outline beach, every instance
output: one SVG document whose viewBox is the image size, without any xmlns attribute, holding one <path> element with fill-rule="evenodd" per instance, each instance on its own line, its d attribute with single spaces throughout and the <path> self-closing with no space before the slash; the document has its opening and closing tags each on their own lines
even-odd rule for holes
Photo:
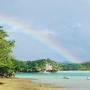
<svg viewBox="0 0 90 90">
<path fill-rule="evenodd" d="M 44 84 L 33 83 L 31 79 L 21 78 L 11 78 L 13 79 L 7 78 L 0 78 L 0 90 L 64 90 L 66 89 L 55 87 L 50 85 Z"/>
</svg>

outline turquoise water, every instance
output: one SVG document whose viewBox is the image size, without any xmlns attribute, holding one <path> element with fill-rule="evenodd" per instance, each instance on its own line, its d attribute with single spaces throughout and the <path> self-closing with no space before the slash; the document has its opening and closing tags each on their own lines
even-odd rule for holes
<svg viewBox="0 0 90 90">
<path fill-rule="evenodd" d="M 32 78 L 32 82 L 39 83 L 50 84 L 56 87 L 64 87 L 65 89 L 66 90 L 90 90 L 90 71 L 58 71 L 60 72 L 52 73 L 47 73 L 49 72 L 45 73 L 16 73 L 16 77 L 21 78 Z M 65 77 L 69 77 L 69 79 L 65 79 Z"/>
<path fill-rule="evenodd" d="M 19 73 L 21 72 L 16 73 L 16 77 L 23 78 L 61 78 L 65 76 L 76 77 L 90 77 L 90 71 L 58 71 L 60 72 L 52 73 L 48 72 L 44 73 L 45 72 L 33 73 Z"/>
</svg>

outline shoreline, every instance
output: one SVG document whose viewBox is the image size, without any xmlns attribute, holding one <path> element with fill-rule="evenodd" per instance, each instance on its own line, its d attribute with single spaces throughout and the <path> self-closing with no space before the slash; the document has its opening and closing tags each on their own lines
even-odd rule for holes
<svg viewBox="0 0 90 90">
<path fill-rule="evenodd" d="M 65 78 L 61 78 L 63 79 L 59 78 L 57 79 L 41 79 L 35 80 L 35 82 L 40 83 L 45 83 L 58 87 L 62 87 L 63 89 L 63 86 L 65 90 L 90 90 L 90 79 L 84 78 L 67 78 L 69 79 Z"/>
<path fill-rule="evenodd" d="M 85 71 L 87 72 L 83 71 L 80 72 L 79 70 L 78 72 L 76 71 L 72 72 L 74 71 L 68 71 L 70 72 L 64 71 L 66 72 L 51 73 L 18 73 L 17 72 L 16 77 L 21 78 L 29 78 L 27 79 L 31 78 L 32 80 L 32 82 L 40 84 L 49 85 L 54 87 L 59 88 L 59 87 L 65 90 L 90 90 L 90 84 L 89 86 L 90 82 L 90 71 Z M 42 88 L 41 90 L 43 90 Z M 57 90 L 59 90 L 58 88 Z"/>
<path fill-rule="evenodd" d="M 63 79 L 65 78 L 61 79 L 60 78 L 58 79 L 52 79 L 54 80 L 50 79 L 45 80 L 47 79 L 42 79 L 40 82 L 40 79 L 28 78 L 19 78 L 15 77 L 17 78 L 0 78 L 0 90 L 90 90 L 90 86 L 89 83 L 90 85 L 90 80 L 80 79 L 71 79 L 73 78 L 67 79 Z M 48 84 L 47 82 L 48 80 Z"/>
<path fill-rule="evenodd" d="M 29 78 L 0 78 L 0 90 L 66 90 L 64 88 L 60 88 L 56 87 L 53 86 L 48 84 L 45 84 L 41 83 L 43 84 L 38 83 L 35 83 L 31 81 L 35 79 Z"/>
</svg>

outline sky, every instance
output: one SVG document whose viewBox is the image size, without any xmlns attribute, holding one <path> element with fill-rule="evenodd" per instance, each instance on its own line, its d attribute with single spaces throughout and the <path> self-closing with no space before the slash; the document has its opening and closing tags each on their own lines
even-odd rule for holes
<svg viewBox="0 0 90 90">
<path fill-rule="evenodd" d="M 10 36 L 9 38 L 11 39 L 15 39 L 16 43 L 15 42 L 15 47 L 13 50 L 13 54 L 17 59 L 24 60 L 33 60 L 45 58 L 50 58 L 57 61 L 62 62 L 83 62 L 90 61 L 90 0 L 0 0 L 0 25 L 4 26 L 5 30 L 7 31 Z"/>
</svg>

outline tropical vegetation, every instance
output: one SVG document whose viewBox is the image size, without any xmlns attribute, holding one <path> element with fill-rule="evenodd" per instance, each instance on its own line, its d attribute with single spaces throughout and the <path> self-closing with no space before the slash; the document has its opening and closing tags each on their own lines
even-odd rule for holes
<svg viewBox="0 0 90 90">
<path fill-rule="evenodd" d="M 14 75 L 13 62 L 12 63 L 13 58 L 11 54 L 12 53 L 12 49 L 14 46 L 14 42 L 16 42 L 12 40 L 12 41 L 6 39 L 8 36 L 6 32 L 5 32 L 1 26 L 0 27 L 0 76 L 4 77 L 2 76 L 7 77 L 9 77 L 13 75 Z"/>
</svg>

